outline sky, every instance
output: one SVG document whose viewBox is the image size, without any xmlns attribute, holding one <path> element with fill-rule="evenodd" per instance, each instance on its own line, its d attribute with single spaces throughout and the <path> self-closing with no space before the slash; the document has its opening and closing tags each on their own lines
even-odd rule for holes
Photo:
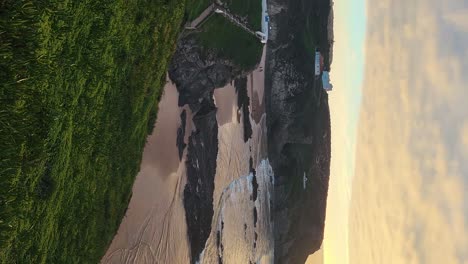
<svg viewBox="0 0 468 264">
<path fill-rule="evenodd" d="M 325 229 L 325 237 L 322 247 L 323 252 L 318 252 L 319 256 L 309 257 L 308 264 L 314 264 L 320 262 L 315 257 L 324 259 L 325 263 L 336 263 L 343 264 L 348 262 L 348 216 L 351 194 L 352 179 L 354 172 L 354 159 L 357 125 L 362 94 L 361 89 L 364 73 L 364 45 L 366 26 L 365 0 L 334 0 L 334 40 L 333 61 L 331 67 L 330 77 L 335 89 L 329 93 L 329 101 L 331 114 L 332 142 L 331 172 L 327 205 L 327 213 Z"/>
<path fill-rule="evenodd" d="M 468 204 L 467 200 L 468 176 L 468 76 L 468 0 L 410 0 L 354 1 L 336 0 L 335 5 L 335 42 L 332 74 L 334 89 L 329 96 L 332 119 L 332 160 L 323 256 L 326 263 L 468 263 Z"/>
<path fill-rule="evenodd" d="M 468 263 L 468 206 L 467 202 L 468 178 L 468 76 L 468 0 L 382 0 L 368 2 L 368 21 L 366 43 L 365 77 L 356 148 L 356 166 L 350 210 L 349 235 L 349 263 Z"/>
</svg>

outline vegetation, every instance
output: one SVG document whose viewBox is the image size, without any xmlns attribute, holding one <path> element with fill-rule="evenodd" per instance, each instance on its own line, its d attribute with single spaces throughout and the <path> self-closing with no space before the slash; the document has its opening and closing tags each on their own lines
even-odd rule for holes
<svg viewBox="0 0 468 264">
<path fill-rule="evenodd" d="M 153 126 L 148 124 L 149 118 L 155 119 L 157 101 L 160 97 L 169 58 L 175 47 L 175 42 L 184 11 L 184 1 L 170 0 L 151 1 L 147 0 L 80 0 L 0 0 L 0 263 L 97 263 L 105 251 L 118 227 L 131 195 L 131 187 L 139 167 L 146 136 Z"/>
<path fill-rule="evenodd" d="M 227 59 L 232 61 L 240 66 L 244 69 L 250 69 L 256 65 L 259 61 L 261 56 L 263 46 L 257 38 L 231 22 L 220 15 L 216 14 L 203 24 L 200 33 L 196 34 L 196 38 L 204 47 L 215 51 L 219 57 Z"/>
<path fill-rule="evenodd" d="M 226 4 L 231 13 L 245 18 L 250 27 L 254 30 L 261 30 L 262 10 L 262 0 L 223 0 Z"/>
<path fill-rule="evenodd" d="M 315 56 L 315 49 L 318 47 L 319 43 L 319 20 L 317 16 L 309 16 L 311 17 L 306 17 L 306 22 L 305 20 L 304 26 L 302 30 L 302 38 L 305 49 L 307 54 L 311 60 L 314 60 Z"/>
<path fill-rule="evenodd" d="M 207 7 L 213 3 L 213 0 L 186 0 L 186 20 L 191 21 L 198 17 Z"/>
<path fill-rule="evenodd" d="M 309 14 L 307 15 L 301 16 L 303 19 L 300 24 L 304 26 L 300 30 L 299 35 L 302 41 L 307 54 L 307 59 L 314 62 L 315 54 L 315 48 L 319 48 L 324 58 L 324 67 L 326 71 L 330 69 L 329 61 L 330 53 L 330 41 L 328 38 L 328 19 L 331 9 L 330 2 L 327 0 L 312 1 L 302 0 L 299 12 L 303 14 Z"/>
</svg>

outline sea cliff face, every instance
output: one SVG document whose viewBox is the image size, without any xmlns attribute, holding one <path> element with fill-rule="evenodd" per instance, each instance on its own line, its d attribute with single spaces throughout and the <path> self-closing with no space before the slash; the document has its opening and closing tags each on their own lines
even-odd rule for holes
<svg viewBox="0 0 468 264">
<path fill-rule="evenodd" d="M 191 246 L 192 263 L 198 260 L 198 257 L 203 249 L 211 231 L 211 225 L 213 214 L 213 202 L 214 180 L 216 172 L 216 161 L 218 150 L 218 124 L 216 118 L 216 108 L 212 99 L 210 101 L 201 103 L 202 106 L 193 117 L 193 121 L 196 129 L 189 138 L 186 166 L 187 172 L 187 184 L 185 184 L 183 201 L 187 224 L 188 236 Z"/>
<path fill-rule="evenodd" d="M 275 263 L 304 263 L 308 256 L 320 248 L 323 240 L 326 204 L 330 166 L 330 118 L 327 93 L 322 89 L 321 82 L 315 79 L 313 59 L 314 46 L 306 46 L 308 34 L 303 32 L 308 18 L 315 16 L 321 21 L 321 15 L 328 22 L 329 2 L 316 0 L 312 1 L 269 0 L 269 7 L 271 31 L 267 47 L 266 68 L 266 82 L 265 86 L 268 135 L 268 155 L 271 161 L 275 177 L 275 188 L 273 217 L 275 226 Z M 319 48 L 326 54 L 328 50 L 327 29 L 315 31 Z"/>
<path fill-rule="evenodd" d="M 198 261 L 210 234 L 213 215 L 213 197 L 216 168 L 216 161 L 218 153 L 218 122 L 216 118 L 216 108 L 213 98 L 214 89 L 222 87 L 238 78 L 242 78 L 251 69 L 243 69 L 228 60 L 220 58 L 216 53 L 205 49 L 199 44 L 193 36 L 186 34 L 179 39 L 176 50 L 169 68 L 169 77 L 176 85 L 179 95 L 178 106 L 188 105 L 193 113 L 193 122 L 196 128 L 189 137 L 186 163 L 187 173 L 187 183 L 185 187 L 183 200 L 185 211 L 189 242 L 191 247 L 191 262 L 194 263 Z M 183 141 L 186 115 L 181 116 L 181 127 L 179 128 L 177 145 L 181 156 L 186 145 Z"/>
<path fill-rule="evenodd" d="M 201 107 L 200 102 L 204 99 L 208 100 L 211 96 L 211 92 L 216 88 L 222 87 L 233 80 L 237 76 L 243 75 L 244 71 L 228 60 L 220 58 L 213 52 L 203 49 L 193 36 L 187 35 L 179 39 L 176 50 L 169 68 L 169 77 L 175 83 L 179 93 L 179 107 L 188 104 L 195 112 Z"/>
<path fill-rule="evenodd" d="M 330 162 L 330 118 L 327 93 L 322 89 L 320 79 L 315 79 L 313 54 L 316 47 L 307 38 L 314 38 L 327 61 L 330 48 L 327 29 L 330 4 L 328 0 L 304 0 L 300 1 L 270 0 L 268 4 L 271 28 L 270 39 L 267 45 L 265 68 L 265 98 L 267 125 L 268 157 L 272 165 L 275 177 L 274 181 L 273 210 L 270 216 L 274 223 L 274 263 L 304 263 L 308 256 L 320 248 L 323 237 Z M 244 117 L 248 117 L 249 106 L 244 76 L 253 69 L 242 69 L 230 61 L 217 57 L 215 53 L 203 49 L 191 35 L 185 35 L 180 38 L 169 70 L 169 76 L 179 91 L 179 106 L 189 105 L 194 116 L 193 120 L 196 128 L 189 136 L 186 166 L 187 170 L 187 184 L 184 190 L 184 203 L 192 263 L 196 262 L 204 248 L 212 227 L 214 178 L 216 174 L 216 159 L 218 152 L 216 109 L 213 99 L 213 90 L 234 81 L 238 95 L 238 106 Z M 186 116 L 181 114 L 182 121 L 178 143 L 180 156 L 185 146 L 183 131 Z M 250 119 L 246 118 L 244 125 L 244 142 L 251 137 Z M 304 27 L 312 16 L 315 22 L 310 23 L 314 28 L 304 33 Z"/>
</svg>

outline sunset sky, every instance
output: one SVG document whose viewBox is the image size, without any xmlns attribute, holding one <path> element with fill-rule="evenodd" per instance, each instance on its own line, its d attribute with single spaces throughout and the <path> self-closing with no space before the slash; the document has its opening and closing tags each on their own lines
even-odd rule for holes
<svg viewBox="0 0 468 264">
<path fill-rule="evenodd" d="M 331 73 L 331 77 L 335 90 L 329 93 L 329 100 L 331 113 L 332 133 L 332 150 L 331 171 L 324 242 L 322 248 L 325 263 L 348 263 L 348 219 L 352 181 L 354 170 L 354 159 L 357 125 L 361 100 L 361 89 L 364 72 L 364 45 L 366 24 L 365 13 L 365 0 L 336 0 L 334 6 L 334 35 L 335 39 L 333 59 Z M 311 257 L 307 263 L 314 264 L 318 262 Z"/>
<path fill-rule="evenodd" d="M 468 204 L 467 200 L 468 180 L 468 47 L 468 2 L 464 0 L 387 0 L 379 1 L 349 0 L 335 0 L 335 43 L 331 77 L 335 87 L 329 95 L 332 118 L 332 160 L 325 235 L 323 247 L 324 263 L 357 263 L 361 264 L 392 263 L 468 263 Z"/>
</svg>

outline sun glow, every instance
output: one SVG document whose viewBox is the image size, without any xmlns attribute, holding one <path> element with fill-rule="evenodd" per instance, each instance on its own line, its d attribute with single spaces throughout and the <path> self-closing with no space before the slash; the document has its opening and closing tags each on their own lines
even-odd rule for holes
<svg viewBox="0 0 468 264">
<path fill-rule="evenodd" d="M 357 123 L 361 100 L 361 86 L 363 81 L 364 65 L 365 13 L 365 0 L 336 0 L 334 4 L 334 48 L 333 61 L 331 67 L 331 79 L 335 87 L 334 91 L 329 93 L 329 99 L 331 115 L 332 137 L 332 152 L 330 181 L 325 229 L 325 238 L 322 246 L 324 263 L 330 263 L 345 264 L 349 262 L 348 229 L 348 218 L 351 194 L 352 180 L 354 173 L 354 166 Z M 310 257 L 307 263 L 315 264 L 318 262 Z"/>
</svg>

